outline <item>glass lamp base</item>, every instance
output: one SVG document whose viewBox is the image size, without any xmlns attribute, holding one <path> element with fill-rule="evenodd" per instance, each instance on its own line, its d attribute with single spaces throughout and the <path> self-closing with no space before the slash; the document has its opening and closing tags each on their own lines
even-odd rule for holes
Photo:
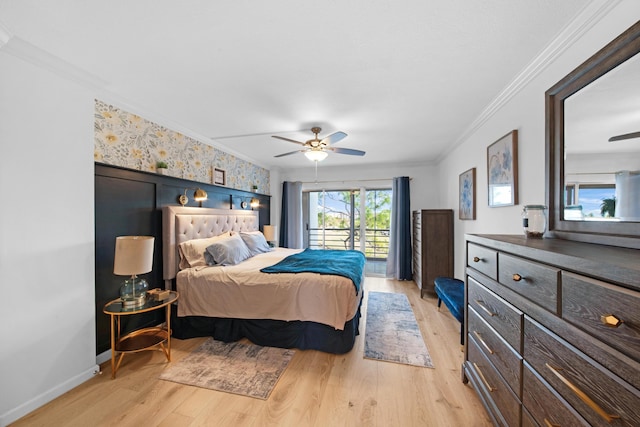
<svg viewBox="0 0 640 427">
<path fill-rule="evenodd" d="M 146 301 L 146 295 L 144 294 L 140 294 L 142 295 L 137 295 L 135 298 L 131 297 L 127 298 L 121 297 L 122 303 L 122 307 L 126 309 L 131 308 L 136 308 L 140 307 L 144 305 Z"/>
<path fill-rule="evenodd" d="M 146 301 L 146 294 L 148 287 L 146 280 L 137 278 L 135 276 L 127 281 L 126 279 L 120 289 L 120 297 L 122 301 L 123 308 L 136 308 L 144 305 Z"/>
</svg>

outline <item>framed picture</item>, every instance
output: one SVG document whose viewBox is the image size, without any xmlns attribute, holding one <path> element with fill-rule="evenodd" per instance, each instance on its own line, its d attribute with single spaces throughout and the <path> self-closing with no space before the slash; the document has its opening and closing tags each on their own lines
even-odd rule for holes
<svg viewBox="0 0 640 427">
<path fill-rule="evenodd" d="M 464 220 L 475 220 L 476 218 L 475 191 L 476 193 L 476 168 L 472 168 L 459 175 L 459 219 Z"/>
<path fill-rule="evenodd" d="M 226 185 L 226 173 L 223 169 L 214 168 L 214 180 L 213 184 L 218 185 L 222 185 L 222 186 Z"/>
<path fill-rule="evenodd" d="M 487 149 L 488 200 L 489 207 L 495 207 L 517 205 L 518 201 L 517 160 L 517 151 L 518 135 L 517 130 L 513 130 L 490 145 Z"/>
</svg>

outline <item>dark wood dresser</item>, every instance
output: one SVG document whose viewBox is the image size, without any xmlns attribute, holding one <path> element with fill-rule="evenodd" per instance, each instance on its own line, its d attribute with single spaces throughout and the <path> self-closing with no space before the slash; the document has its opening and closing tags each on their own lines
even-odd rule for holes
<svg viewBox="0 0 640 427">
<path fill-rule="evenodd" d="M 572 426 L 577 425 L 640 426 L 640 250 L 590 244 L 558 239 L 530 239 L 517 235 L 466 235 L 467 255 L 465 305 L 465 327 L 466 339 L 463 381 L 470 381 L 497 426 Z"/>
<path fill-rule="evenodd" d="M 453 226 L 453 210 L 443 209 L 418 210 L 413 212 L 413 272 L 414 280 L 421 291 L 421 297 L 426 293 L 435 294 L 434 285 L 434 279 L 439 276 L 453 277 L 454 271 Z"/>
</svg>

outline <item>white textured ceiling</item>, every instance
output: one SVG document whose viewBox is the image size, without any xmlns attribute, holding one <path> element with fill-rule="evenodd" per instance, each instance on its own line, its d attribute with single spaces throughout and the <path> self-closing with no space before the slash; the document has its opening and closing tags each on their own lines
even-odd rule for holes
<svg viewBox="0 0 640 427">
<path fill-rule="evenodd" d="M 339 146 L 367 151 L 364 157 L 331 154 L 323 163 L 333 165 L 433 162 L 446 153 L 484 109 L 531 60 L 584 8 L 585 0 L 360 0 L 287 1 L 153 0 L 58 0 L 0 0 L 0 22 L 11 34 L 105 81 L 107 90 L 154 117 L 163 117 L 200 135 L 211 137 L 217 146 L 240 154 L 265 166 L 286 168 L 303 166 L 308 161 L 300 154 L 277 159 L 272 156 L 296 149 L 296 145 L 271 138 L 272 133 L 303 141 L 312 137 L 310 131 L 298 132 L 319 124 L 323 129 L 320 137 L 341 129 L 349 135 Z"/>
</svg>

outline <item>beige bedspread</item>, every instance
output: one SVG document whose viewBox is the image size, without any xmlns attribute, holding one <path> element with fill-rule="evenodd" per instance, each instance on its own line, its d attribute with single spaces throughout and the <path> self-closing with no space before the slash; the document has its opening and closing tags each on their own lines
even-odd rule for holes
<svg viewBox="0 0 640 427">
<path fill-rule="evenodd" d="M 269 319 L 289 321 L 295 320 L 310 321 L 329 325 L 339 330 L 343 330 L 345 322 L 353 318 L 357 311 L 364 287 L 360 286 L 360 291 L 357 295 L 352 281 L 345 277 L 312 273 L 289 273 L 271 274 L 259 272 L 261 268 L 272 265 L 289 255 L 303 251 L 298 249 L 277 248 L 272 252 L 257 255 L 234 266 L 199 267 L 182 270 L 176 275 L 177 291 L 181 294 L 178 306 L 178 316 L 200 316 L 249 319 Z"/>
</svg>

